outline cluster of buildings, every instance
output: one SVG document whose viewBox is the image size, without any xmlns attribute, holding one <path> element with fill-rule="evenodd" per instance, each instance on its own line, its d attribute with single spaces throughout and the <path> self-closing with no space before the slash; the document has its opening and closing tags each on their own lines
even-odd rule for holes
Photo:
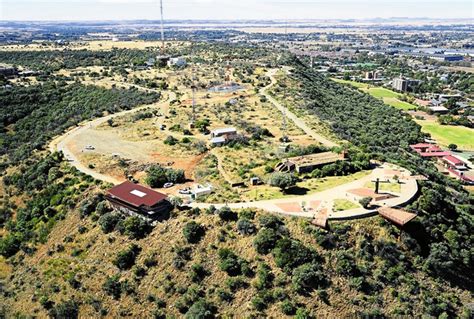
<svg viewBox="0 0 474 319">
<path fill-rule="evenodd" d="M 417 143 L 419 144 L 410 145 L 410 148 L 417 153 L 422 157 L 428 159 L 436 159 L 438 166 L 442 172 L 447 174 L 459 180 L 463 183 L 468 184 L 474 184 L 474 174 L 470 172 L 468 164 L 459 158 L 453 155 L 451 152 L 442 150 L 438 145 L 427 143 Z"/>
<path fill-rule="evenodd" d="M 363 81 L 367 81 L 374 82 L 383 81 L 384 79 L 382 75 L 382 71 L 378 70 L 373 70 L 375 71 L 370 71 L 366 72 Z"/>
<path fill-rule="evenodd" d="M 222 146 L 226 144 L 230 141 L 235 139 L 239 136 L 237 130 L 233 127 L 228 127 L 226 128 L 222 128 L 211 131 L 210 136 L 211 137 L 210 142 L 211 147 L 218 147 Z"/>
</svg>

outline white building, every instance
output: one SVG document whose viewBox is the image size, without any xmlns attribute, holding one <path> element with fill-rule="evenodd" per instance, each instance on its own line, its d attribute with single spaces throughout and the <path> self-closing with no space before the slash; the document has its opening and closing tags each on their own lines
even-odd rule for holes
<svg viewBox="0 0 474 319">
<path fill-rule="evenodd" d="M 186 66 L 187 63 L 185 58 L 181 57 L 178 57 L 174 58 L 170 58 L 167 63 L 168 66 L 171 67 L 182 67 Z"/>
</svg>

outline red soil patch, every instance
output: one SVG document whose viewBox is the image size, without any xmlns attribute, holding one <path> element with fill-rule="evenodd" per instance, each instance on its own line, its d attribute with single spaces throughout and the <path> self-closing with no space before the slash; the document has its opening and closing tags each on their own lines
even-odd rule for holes
<svg viewBox="0 0 474 319">
<path fill-rule="evenodd" d="M 302 212 L 302 209 L 300 204 L 296 202 L 289 202 L 287 203 L 280 203 L 275 205 L 279 207 L 279 208 L 286 212 Z"/>
<path fill-rule="evenodd" d="M 166 164 L 168 163 L 172 164 L 167 167 L 171 167 L 175 169 L 183 169 L 185 172 L 185 176 L 190 179 L 194 177 L 195 168 L 204 157 L 205 157 L 206 153 L 191 157 L 187 158 L 175 158 L 167 156 L 162 154 L 156 153 L 152 153 L 151 156 L 161 164 L 167 166 Z"/>
</svg>

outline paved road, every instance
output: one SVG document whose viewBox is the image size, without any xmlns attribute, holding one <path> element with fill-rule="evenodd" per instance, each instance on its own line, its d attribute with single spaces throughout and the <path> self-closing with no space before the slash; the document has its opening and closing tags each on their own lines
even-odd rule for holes
<svg viewBox="0 0 474 319">
<path fill-rule="evenodd" d="M 144 105 L 133 109 L 112 114 L 99 118 L 83 123 L 60 136 L 54 139 L 49 146 L 51 152 L 58 151 L 62 151 L 67 160 L 80 171 L 91 176 L 96 179 L 114 184 L 118 184 L 123 181 L 108 175 L 100 173 L 92 169 L 80 162 L 73 152 L 69 148 L 69 143 L 71 143 L 76 136 L 87 130 L 95 128 L 104 123 L 110 119 L 143 110 L 152 107 L 149 105 Z M 176 98 L 175 93 L 173 92 L 168 92 L 167 98 L 162 100 L 154 107 L 158 107 Z M 90 144 L 94 144 L 92 140 Z"/>
<path fill-rule="evenodd" d="M 267 76 L 269 76 L 271 80 L 271 84 L 270 84 L 262 89 L 261 92 L 280 112 L 286 114 L 287 118 L 294 122 L 296 126 L 297 126 L 307 134 L 317 141 L 325 146 L 330 147 L 334 147 L 339 145 L 331 141 L 315 131 L 305 123 L 305 121 L 300 118 L 295 114 L 288 109 L 271 96 L 267 91 L 270 88 L 277 83 L 276 79 L 274 77 L 275 73 L 280 69 L 272 69 L 267 72 Z"/>
<path fill-rule="evenodd" d="M 369 216 L 375 212 L 361 207 L 351 210 L 336 212 L 332 211 L 334 199 L 345 199 L 355 201 L 360 199 L 347 191 L 358 188 L 364 188 L 366 183 L 377 178 L 384 180 L 391 176 L 386 174 L 385 170 L 400 170 L 399 176 L 410 176 L 410 172 L 406 170 L 391 164 L 385 164 L 373 170 L 371 174 L 365 176 L 358 180 L 335 187 L 334 188 L 308 195 L 250 202 L 244 202 L 224 204 L 220 203 L 211 204 L 203 203 L 191 203 L 190 207 L 207 208 L 212 205 L 218 208 L 225 206 L 235 209 L 248 208 L 262 209 L 271 212 L 300 217 L 312 218 L 318 210 L 325 209 L 329 212 L 328 217 L 329 220 L 346 219 L 354 219 Z M 414 179 L 401 177 L 401 193 L 397 197 L 379 202 L 377 204 L 391 207 L 403 205 L 414 197 L 418 190 L 417 182 Z M 278 205 L 291 203 L 301 207 L 302 206 L 309 207 L 311 202 L 321 202 L 316 210 L 308 208 L 302 211 L 291 211 L 283 209 Z"/>
</svg>

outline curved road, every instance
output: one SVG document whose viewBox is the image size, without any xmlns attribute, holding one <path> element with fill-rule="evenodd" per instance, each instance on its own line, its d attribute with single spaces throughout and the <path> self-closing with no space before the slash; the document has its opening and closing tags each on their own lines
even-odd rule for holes
<svg viewBox="0 0 474 319">
<path fill-rule="evenodd" d="M 408 202 L 417 194 L 418 188 L 417 181 L 409 176 L 412 174 L 407 170 L 394 165 L 385 163 L 381 166 L 373 170 L 370 174 L 359 179 L 327 190 L 307 195 L 267 200 L 232 203 L 226 204 L 218 203 L 214 204 L 202 203 L 191 203 L 190 207 L 208 208 L 212 205 L 218 208 L 226 206 L 234 209 L 251 208 L 262 209 L 271 212 L 300 217 L 312 218 L 320 210 L 325 209 L 329 212 L 328 217 L 329 220 L 355 219 L 372 215 L 375 210 L 368 210 L 361 207 L 344 211 L 333 211 L 334 199 L 345 199 L 357 202 L 360 198 L 350 192 L 352 190 L 361 188 L 365 188 L 366 183 L 374 180 L 378 178 L 383 181 L 389 179 L 393 180 L 393 171 L 396 170 L 401 182 L 401 192 L 395 197 L 377 202 L 377 204 L 390 207 L 401 206 Z M 291 207 L 298 207 L 298 210 L 291 210 Z M 306 209 L 299 209 L 304 206 Z"/>
<path fill-rule="evenodd" d="M 323 191 L 307 195 L 269 200 L 223 204 L 190 203 L 191 207 L 207 208 L 212 205 L 218 208 L 224 206 L 237 209 L 242 208 L 257 208 L 272 212 L 294 216 L 312 218 L 320 210 L 326 209 L 329 213 L 327 219 L 349 219 L 358 218 L 370 215 L 374 212 L 361 207 L 356 209 L 339 212 L 333 212 L 333 204 L 335 199 L 345 199 L 357 201 L 356 197 L 348 191 L 357 188 L 363 188 L 366 183 L 376 178 L 385 179 L 390 178 L 386 173 L 387 169 L 400 171 L 401 189 L 401 194 L 397 194 L 397 197 L 383 201 L 382 205 L 391 207 L 403 205 L 416 195 L 418 189 L 416 180 L 409 178 L 411 172 L 390 164 L 386 164 L 373 170 L 371 174 L 358 180 Z M 154 106 L 146 105 L 98 118 L 81 124 L 53 140 L 49 146 L 51 151 L 62 151 L 67 160 L 80 171 L 97 179 L 114 184 L 122 182 L 111 176 L 100 173 L 82 164 L 68 147 L 73 138 L 87 130 L 98 126 L 113 118 L 136 112 L 151 107 L 158 107 L 176 98 L 175 93 L 167 91 L 168 96 Z M 337 146 L 337 144 L 327 139 L 311 129 L 306 123 L 267 93 L 268 89 L 276 83 L 274 75 L 278 69 L 272 69 L 267 73 L 271 79 L 272 83 L 262 89 L 261 93 L 273 104 L 307 134 L 322 144 L 329 147 Z M 287 208 L 288 203 L 291 207 L 299 207 L 293 211 Z"/>
<path fill-rule="evenodd" d="M 54 139 L 49 146 L 51 152 L 58 151 L 62 151 L 65 157 L 70 164 L 76 167 L 80 171 L 93 177 L 99 180 L 114 184 L 118 184 L 122 181 L 108 175 L 99 173 L 80 162 L 78 158 L 74 154 L 68 147 L 68 144 L 78 135 L 89 129 L 94 128 L 104 123 L 110 119 L 132 113 L 152 107 L 158 107 L 176 98 L 175 92 L 168 92 L 167 98 L 159 102 L 155 105 L 145 105 L 131 109 L 112 114 L 86 122 L 81 124 L 62 135 Z"/>
</svg>

